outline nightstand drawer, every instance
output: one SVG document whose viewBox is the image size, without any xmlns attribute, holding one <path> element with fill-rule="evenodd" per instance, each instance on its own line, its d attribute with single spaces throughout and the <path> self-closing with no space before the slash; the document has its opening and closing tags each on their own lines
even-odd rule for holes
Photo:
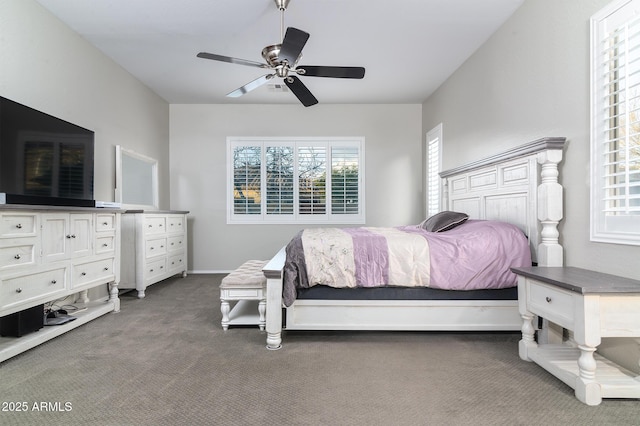
<svg viewBox="0 0 640 426">
<path fill-rule="evenodd" d="M 538 315 L 566 328 L 573 329 L 574 319 L 574 303 L 573 294 L 527 279 L 528 294 L 528 308 Z"/>
</svg>

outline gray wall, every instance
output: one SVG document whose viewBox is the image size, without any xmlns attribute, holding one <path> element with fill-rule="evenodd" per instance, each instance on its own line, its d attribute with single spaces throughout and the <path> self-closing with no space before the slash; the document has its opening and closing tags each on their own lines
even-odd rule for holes
<svg viewBox="0 0 640 426">
<path fill-rule="evenodd" d="M 589 164 L 590 160 L 589 63 L 589 18 L 611 0 L 527 0 L 497 32 L 423 104 L 423 125 L 425 132 L 442 121 L 444 134 L 443 161 L 445 170 L 465 163 L 544 136 L 563 136 L 569 138 L 560 177 L 565 189 L 565 218 L 561 226 L 561 242 L 565 248 L 565 264 L 640 279 L 640 246 L 594 243 L 589 241 Z M 624 347 L 635 354 L 626 365 L 637 369 L 637 347 Z M 611 351 L 622 351 L 623 346 L 611 346 Z"/>
<path fill-rule="evenodd" d="M 171 105 L 170 151 L 172 208 L 190 210 L 189 270 L 197 271 L 227 271 L 236 267 L 249 258 L 269 259 L 302 227 L 295 225 L 226 225 L 226 137 L 231 136 L 365 136 L 366 226 L 387 226 L 417 223 L 422 220 L 423 208 L 422 182 L 421 105 L 319 105 L 309 108 L 296 105 Z"/>
</svg>

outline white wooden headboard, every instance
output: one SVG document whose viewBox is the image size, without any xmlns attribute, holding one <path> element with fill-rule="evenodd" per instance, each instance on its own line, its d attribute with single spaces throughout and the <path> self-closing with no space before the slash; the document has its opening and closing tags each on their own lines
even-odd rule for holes
<svg viewBox="0 0 640 426">
<path fill-rule="evenodd" d="M 503 153 L 463 166 L 439 173 L 442 179 L 444 202 L 447 210 L 464 212 L 474 219 L 498 220 L 514 224 L 521 228 L 529 238 L 533 260 L 541 266 L 563 266 L 563 249 L 559 242 L 559 234 L 557 226 L 563 215 L 563 188 L 558 181 L 558 164 L 561 160 L 566 138 L 554 137 L 546 137 L 520 146 Z"/>
</svg>

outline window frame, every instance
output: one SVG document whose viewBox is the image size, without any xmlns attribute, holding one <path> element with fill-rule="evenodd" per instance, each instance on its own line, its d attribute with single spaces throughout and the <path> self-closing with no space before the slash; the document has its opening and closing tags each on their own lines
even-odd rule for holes
<svg viewBox="0 0 640 426">
<path fill-rule="evenodd" d="M 623 25 L 639 19 L 638 13 L 633 11 L 634 8 L 639 9 L 640 0 L 619 0 L 611 3 L 591 17 L 590 26 L 591 59 L 590 63 L 591 111 L 591 189 L 590 212 L 590 241 L 632 245 L 640 245 L 640 216 L 627 200 L 626 211 L 608 215 L 606 201 L 609 196 L 606 181 L 610 174 L 606 169 L 606 144 L 624 138 L 628 153 L 630 133 L 621 136 L 617 133 L 612 137 L 607 134 L 619 128 L 618 124 L 610 125 L 611 120 L 618 120 L 618 98 L 612 98 L 620 93 L 619 78 L 615 78 L 607 85 L 614 90 L 605 91 L 605 83 L 606 65 L 611 59 L 605 59 L 603 43 L 609 36 L 607 30 L 607 23 L 617 29 Z M 628 196 L 632 186 L 628 179 L 621 185 Z M 634 161 L 627 157 L 623 163 L 627 166 Z M 633 115 L 625 113 L 625 120 L 628 124 L 628 117 Z M 627 96 L 624 101 L 626 107 L 629 100 Z M 624 65 L 628 70 L 629 66 L 625 61 Z M 631 80 L 625 75 L 626 82 Z M 634 47 L 640 50 L 640 45 Z M 608 109 L 613 112 L 607 114 Z M 626 86 L 621 90 L 627 90 Z"/>
<path fill-rule="evenodd" d="M 227 224 L 365 224 L 365 137 L 227 137 Z M 266 168 L 266 148 L 276 146 L 292 146 L 294 150 L 293 155 L 294 166 L 293 181 L 293 214 L 277 214 L 267 213 L 267 204 L 261 202 L 260 214 L 239 214 L 234 211 L 234 149 L 240 146 L 253 146 L 260 147 L 261 160 L 260 165 L 260 197 L 266 199 L 267 195 L 265 190 L 267 185 Z M 331 192 L 332 148 L 353 147 L 357 148 L 358 158 L 358 207 L 356 214 L 332 213 Z M 299 193 L 299 149 L 313 146 L 326 147 L 325 169 L 325 212 L 321 214 L 305 214 L 300 212 Z"/>
</svg>

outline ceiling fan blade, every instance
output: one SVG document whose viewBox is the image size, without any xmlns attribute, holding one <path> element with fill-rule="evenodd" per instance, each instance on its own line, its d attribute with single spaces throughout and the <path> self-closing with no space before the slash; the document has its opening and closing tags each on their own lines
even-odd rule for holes
<svg viewBox="0 0 640 426">
<path fill-rule="evenodd" d="M 314 96 L 302 82 L 297 77 L 293 76 L 289 76 L 284 79 L 285 83 L 294 94 L 305 107 L 309 107 L 318 103 L 318 100 Z"/>
<path fill-rule="evenodd" d="M 275 74 L 267 74 L 256 79 L 233 91 L 226 95 L 228 97 L 239 97 L 261 86 L 274 77 Z"/>
<path fill-rule="evenodd" d="M 207 59 L 219 61 L 224 62 L 237 64 L 255 67 L 266 68 L 270 68 L 267 64 L 236 58 L 225 56 L 204 52 L 197 53 L 197 57 Z"/>
<path fill-rule="evenodd" d="M 329 66 L 315 66 L 301 65 L 296 67 L 296 71 L 301 75 L 308 76 L 356 79 L 362 79 L 365 74 L 365 68 L 361 67 L 351 67 Z M 302 70 L 305 72 L 298 72 Z"/>
<path fill-rule="evenodd" d="M 278 56 L 278 60 L 287 60 L 292 67 L 298 59 L 310 35 L 303 31 L 292 27 L 288 27 L 285 34 Z"/>
</svg>

